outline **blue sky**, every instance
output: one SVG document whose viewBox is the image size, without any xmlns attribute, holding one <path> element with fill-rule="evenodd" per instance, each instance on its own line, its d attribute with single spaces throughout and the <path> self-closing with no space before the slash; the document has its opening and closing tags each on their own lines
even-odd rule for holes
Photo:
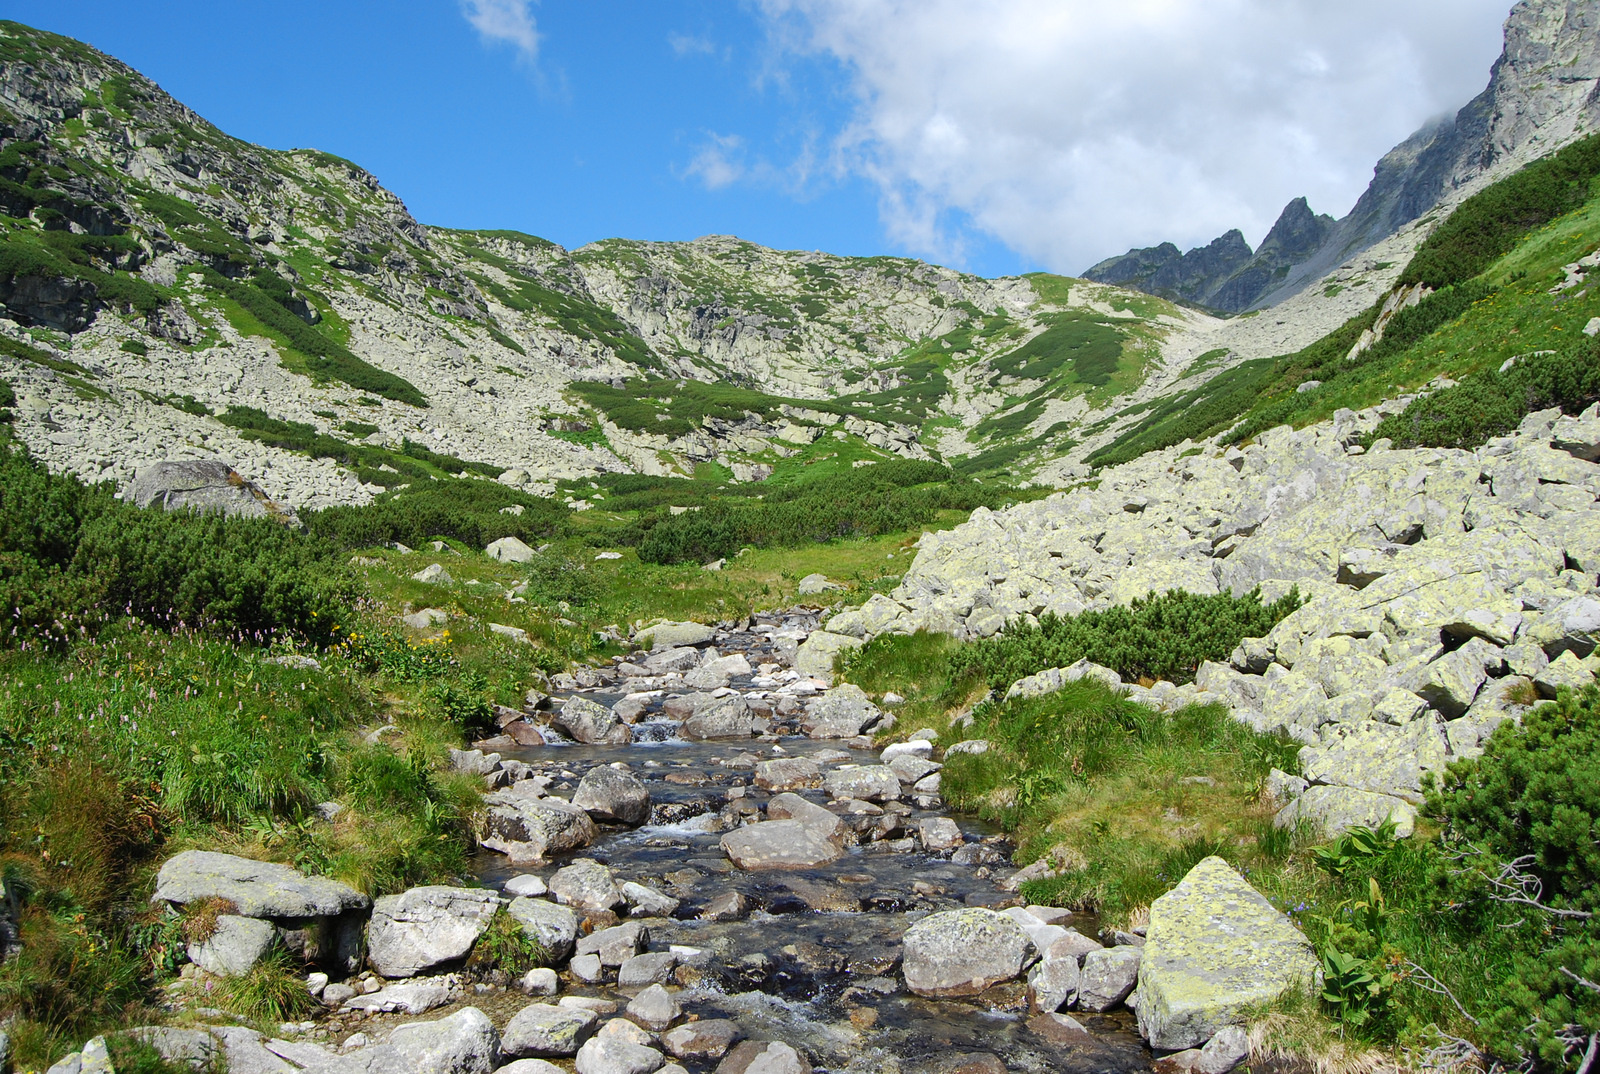
<svg viewBox="0 0 1600 1074">
<path fill-rule="evenodd" d="M 676 240 L 723 232 L 777 247 L 922 256 L 991 276 L 1044 268 L 1070 272 L 1129 247 L 1168 239 L 1194 246 L 1235 225 L 1257 242 L 1288 199 L 1308 193 L 1317 211 L 1347 212 L 1378 156 L 1431 115 L 1461 105 L 1484 85 L 1509 0 L 1142 0 L 1122 6 L 1077 0 L 277 0 L 3 0 L 0 15 L 82 39 L 128 62 L 229 133 L 274 148 L 314 146 L 363 164 L 429 225 L 523 229 L 573 247 L 608 236 Z"/>
</svg>

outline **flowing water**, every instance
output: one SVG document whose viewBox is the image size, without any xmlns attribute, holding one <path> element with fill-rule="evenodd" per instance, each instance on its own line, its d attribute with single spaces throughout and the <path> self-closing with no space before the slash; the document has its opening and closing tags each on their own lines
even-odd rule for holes
<svg viewBox="0 0 1600 1074">
<path fill-rule="evenodd" d="M 651 822 L 637 828 L 602 827 L 600 839 L 579 854 L 609 866 L 617 880 L 642 883 L 682 900 L 673 917 L 649 920 L 650 949 L 695 948 L 678 969 L 683 1009 L 701 1018 L 732 1018 L 751 1039 L 783 1040 L 808 1055 L 818 1071 L 851 1072 L 1128 1071 L 1149 1069 L 1150 1059 L 1126 1011 L 1105 1015 L 1074 1014 L 1089 1034 L 1068 1032 L 1028 1011 L 1023 982 L 999 986 L 972 1000 L 926 999 L 907 992 L 899 975 L 900 937 L 920 916 L 964 906 L 1007 907 L 1021 902 L 999 884 L 1010 873 L 1009 844 L 1001 833 L 970 817 L 954 816 L 968 841 L 956 853 L 926 854 L 909 835 L 923 817 L 944 815 L 942 804 L 886 803 L 882 837 L 853 848 L 833 864 L 795 871 L 741 871 L 719 849 L 719 835 L 759 811 L 769 794 L 749 785 L 757 760 L 810 755 L 824 765 L 877 763 L 876 751 L 782 733 L 744 740 L 684 741 L 661 709 L 667 698 L 690 689 L 670 687 L 648 701 L 629 745 L 588 745 L 565 742 L 503 753 L 551 779 L 550 793 L 569 797 L 584 773 L 595 765 L 624 762 L 652 795 Z M 773 633 L 801 633 L 793 618 L 760 621 L 715 643 L 721 654 L 745 653 L 752 667 L 773 659 Z M 515 867 L 499 854 L 484 851 L 477 863 L 480 879 L 493 888 L 524 872 L 548 878 L 571 859 L 566 856 L 540 868 Z M 627 694 L 626 679 L 580 689 L 556 690 L 552 708 L 574 693 L 609 706 Z M 710 921 L 701 916 L 713 901 L 734 891 L 748 899 L 747 917 Z M 751 696 L 767 695 L 771 680 L 746 677 L 729 685 Z M 578 985 L 563 992 L 628 1001 L 613 987 Z M 1064 923 L 1093 936 L 1099 923 L 1079 914 Z M 820 805 L 829 800 L 821 789 L 795 792 Z"/>
</svg>

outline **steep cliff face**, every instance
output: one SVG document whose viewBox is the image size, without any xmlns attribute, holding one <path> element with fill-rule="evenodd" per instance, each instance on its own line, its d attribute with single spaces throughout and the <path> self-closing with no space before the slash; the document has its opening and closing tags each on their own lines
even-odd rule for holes
<svg viewBox="0 0 1600 1074">
<path fill-rule="evenodd" d="M 1275 234 L 1291 220 L 1295 237 L 1266 258 L 1271 235 L 1249 264 L 1240 264 L 1232 278 L 1218 286 L 1160 290 L 1159 273 L 1141 275 L 1126 271 L 1125 261 L 1150 251 L 1138 251 L 1094 265 L 1085 276 L 1231 312 L 1265 308 L 1283 302 L 1436 209 L 1450 205 L 1532 161 L 1596 130 L 1600 119 L 1600 0 L 1519 0 L 1506 21 L 1504 52 L 1493 66 L 1486 90 L 1454 114 L 1428 123 L 1378 161 L 1371 184 L 1348 215 L 1336 222 L 1312 215 L 1301 199 L 1291 203 L 1273 230 Z M 1416 231 L 1416 242 L 1425 237 L 1426 229 Z"/>
</svg>

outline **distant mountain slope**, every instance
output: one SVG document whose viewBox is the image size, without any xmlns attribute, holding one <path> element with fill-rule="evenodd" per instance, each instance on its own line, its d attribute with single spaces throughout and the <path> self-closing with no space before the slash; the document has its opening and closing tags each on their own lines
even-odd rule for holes
<svg viewBox="0 0 1600 1074">
<path fill-rule="evenodd" d="M 0 22 L 0 378 L 16 388 L 18 435 L 52 466 L 125 484 L 138 464 L 172 456 L 224 457 L 278 500 L 299 506 L 362 501 L 423 474 L 470 472 L 541 484 L 617 470 L 687 474 L 701 468 L 742 481 L 819 458 L 948 457 L 974 473 L 1003 469 L 1021 478 L 1073 447 L 1075 427 L 1117 409 L 1161 372 L 1164 340 L 1212 322 L 1134 292 L 1051 276 L 989 280 L 908 259 L 774 251 L 722 235 L 681 243 L 605 240 L 574 251 L 518 232 L 430 229 L 360 166 L 318 150 L 273 151 L 230 138 L 127 66 L 69 39 Z"/>
<path fill-rule="evenodd" d="M 1430 122 L 1378 161 L 1372 182 L 1350 213 L 1320 234 L 1301 229 L 1302 241 L 1286 244 L 1271 262 L 1251 266 L 1242 259 L 1220 283 L 1212 271 L 1156 273 L 1130 270 L 1153 263 L 1153 251 L 1169 251 L 1162 264 L 1180 264 L 1170 243 L 1109 259 L 1086 271 L 1085 276 L 1228 312 L 1269 308 L 1307 289 L 1351 260 L 1442 206 L 1455 203 L 1484 185 L 1596 129 L 1600 121 L 1600 0 L 1519 0 L 1506 19 L 1504 51 L 1492 68 L 1488 88 L 1456 113 Z M 1228 235 L 1181 258 L 1209 265 L 1211 257 L 1195 257 L 1224 243 L 1237 250 Z M 1272 241 L 1271 235 L 1256 256 L 1259 260 Z M 1281 217 L 1273 233 L 1286 224 Z"/>
</svg>

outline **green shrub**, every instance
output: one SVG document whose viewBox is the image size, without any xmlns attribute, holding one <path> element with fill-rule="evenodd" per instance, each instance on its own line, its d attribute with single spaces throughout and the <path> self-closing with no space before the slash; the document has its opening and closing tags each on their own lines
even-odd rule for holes
<svg viewBox="0 0 1600 1074">
<path fill-rule="evenodd" d="M 36 637 L 63 644 L 69 635 L 122 615 L 265 638 L 284 630 L 323 642 L 352 594 L 348 577 L 329 558 L 332 551 L 323 542 L 294 533 L 272 520 L 142 510 L 116 500 L 108 486 L 87 487 L 70 475 L 51 475 L 18 446 L 0 440 L 0 607 L 7 610 L 13 625 L 3 644 L 15 645 Z"/>
<path fill-rule="evenodd" d="M 565 532 L 570 524 L 568 508 L 553 500 L 537 497 L 492 481 L 463 479 L 419 482 L 360 507 L 337 506 L 306 514 L 305 520 L 310 531 L 345 549 L 381 547 L 398 542 L 414 548 L 436 538 L 454 539 L 476 549 L 510 535 L 533 545 Z M 521 514 L 506 513 L 506 508 L 521 508 Z"/>
<path fill-rule="evenodd" d="M 500 910 L 474 944 L 468 963 L 468 967 L 483 974 L 498 971 L 515 978 L 549 962 L 549 954 L 535 937 L 531 936 L 518 920 L 504 910 Z"/>
<path fill-rule="evenodd" d="M 206 285 L 241 306 L 272 331 L 280 335 L 303 356 L 314 374 L 345 383 L 354 388 L 418 407 L 427 407 L 427 399 L 416 387 L 400 377 L 373 366 L 307 324 L 288 310 L 279 300 L 255 284 L 231 279 L 207 265 L 202 269 Z"/>
<path fill-rule="evenodd" d="M 1493 437 L 1513 432 L 1530 411 L 1558 407 L 1568 413 L 1577 413 L 1600 400 L 1600 342 L 1586 339 L 1557 354 L 1525 356 L 1508 371 L 1489 370 L 1472 376 L 1454 386 L 1415 399 L 1402 413 L 1386 417 L 1366 439 L 1368 445 L 1380 438 L 1390 438 L 1397 447 L 1433 447 L 1474 448 Z"/>
<path fill-rule="evenodd" d="M 948 469 L 935 463 L 898 460 L 856 469 L 833 478 L 774 489 L 759 503 L 713 502 L 700 511 L 673 516 L 646 516 L 640 520 L 639 556 L 643 561 L 664 564 L 706 561 L 735 554 L 741 547 L 788 547 L 904 531 L 929 523 L 940 509 L 971 510 L 980 505 L 995 507 L 1014 494 L 1011 490 L 955 479 Z"/>
<path fill-rule="evenodd" d="M 1481 273 L 1531 231 L 1581 206 L 1592 195 L 1595 177 L 1600 176 L 1600 138 L 1592 136 L 1573 143 L 1495 183 L 1462 203 L 1423 243 L 1400 279 L 1402 283 L 1420 282 L 1437 289 L 1469 280 Z"/>
<path fill-rule="evenodd" d="M 1262 636 L 1302 603 L 1296 590 L 1270 605 L 1261 604 L 1259 590 L 1238 599 L 1227 593 L 1205 596 L 1176 590 L 1135 600 L 1131 604 L 1064 618 L 1048 613 L 1034 626 L 1016 619 L 995 637 L 974 642 L 952 657 L 956 673 L 973 672 L 997 689 L 1050 667 L 1066 667 L 1083 658 L 1113 669 L 1126 680 L 1167 679 L 1176 682 L 1191 681 L 1201 662 L 1224 659 L 1244 638 Z"/>
</svg>

